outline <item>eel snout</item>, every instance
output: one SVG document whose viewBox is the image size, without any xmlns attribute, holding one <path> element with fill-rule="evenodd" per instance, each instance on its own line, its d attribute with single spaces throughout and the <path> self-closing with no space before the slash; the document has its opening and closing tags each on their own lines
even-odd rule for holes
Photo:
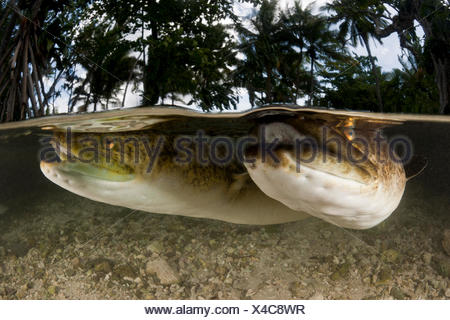
<svg viewBox="0 0 450 320">
<path fill-rule="evenodd" d="M 402 197 L 406 181 L 402 165 L 395 163 L 379 163 L 370 177 L 366 177 L 366 171 L 361 171 L 359 165 L 354 164 L 345 159 L 340 164 L 330 158 L 330 161 L 323 161 L 321 156 L 314 161 L 309 161 L 305 163 L 295 157 L 293 152 L 289 148 L 281 149 L 276 152 L 282 160 L 277 164 L 266 161 L 258 154 L 254 163 L 245 165 L 251 178 L 260 189 L 268 196 L 282 203 L 295 211 L 302 211 L 336 225 L 347 228 L 356 229 L 368 229 L 378 224 L 387 218 L 397 207 Z M 288 137 L 294 137 L 294 128 L 286 124 L 266 125 L 266 137 L 277 138 L 284 140 Z"/>
</svg>

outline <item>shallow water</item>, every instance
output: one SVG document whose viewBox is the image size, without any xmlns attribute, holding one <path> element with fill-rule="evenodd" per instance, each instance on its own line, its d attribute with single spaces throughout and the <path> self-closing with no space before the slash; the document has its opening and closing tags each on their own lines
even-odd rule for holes
<svg viewBox="0 0 450 320">
<path fill-rule="evenodd" d="M 40 173 L 38 157 L 40 131 L 24 129 L 0 132 L 0 299 L 85 298 L 105 299 L 168 298 L 269 299 L 273 298 L 378 299 L 450 299 L 450 251 L 450 220 L 450 124 L 418 122 L 386 129 L 388 135 L 404 135 L 410 138 L 417 154 L 425 156 L 430 163 L 422 174 L 408 182 L 404 196 L 398 209 L 382 224 L 365 231 L 345 230 L 314 218 L 275 226 L 242 226 L 216 221 L 146 213 L 95 202 L 75 195 L 50 182 Z M 159 267 L 168 270 L 164 276 L 157 272 Z"/>
</svg>

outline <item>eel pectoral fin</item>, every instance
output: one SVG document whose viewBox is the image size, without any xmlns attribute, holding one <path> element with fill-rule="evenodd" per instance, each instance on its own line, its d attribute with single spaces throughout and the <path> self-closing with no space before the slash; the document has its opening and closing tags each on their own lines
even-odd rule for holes
<svg viewBox="0 0 450 320">
<path fill-rule="evenodd" d="M 241 173 L 239 174 L 233 174 L 232 178 L 233 180 L 229 186 L 228 190 L 228 194 L 230 198 L 236 198 L 239 194 L 244 188 L 246 184 L 250 181 L 250 178 L 248 173 Z"/>
</svg>

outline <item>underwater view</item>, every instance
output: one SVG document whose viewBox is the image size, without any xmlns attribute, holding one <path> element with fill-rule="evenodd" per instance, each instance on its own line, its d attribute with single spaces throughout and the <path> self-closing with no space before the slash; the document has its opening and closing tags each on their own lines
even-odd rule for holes
<svg viewBox="0 0 450 320">
<path fill-rule="evenodd" d="M 308 215 L 300 218 L 260 221 L 238 219 L 252 210 L 246 209 L 234 217 L 229 202 L 207 194 L 199 173 L 180 188 L 173 184 L 174 196 L 185 199 L 186 207 L 155 210 L 161 212 L 172 210 L 175 214 L 152 213 L 152 206 L 139 210 L 131 205 L 133 194 L 141 192 L 150 199 L 152 194 L 135 183 L 119 190 L 109 198 L 101 198 L 87 183 L 83 189 L 72 190 L 61 182 L 47 180 L 42 160 L 43 140 L 52 136 L 58 124 L 51 126 L 52 118 L 47 118 L 44 126 L 29 122 L 22 128 L 0 127 L 0 204 L 0 299 L 446 299 L 450 298 L 450 168 L 450 122 L 410 121 L 393 125 L 383 124 L 386 137 L 402 136 L 408 139 L 413 147 L 413 153 L 425 159 L 427 164 L 408 180 L 398 207 L 385 219 L 370 226 Z M 225 126 L 218 120 L 196 123 L 196 119 L 178 123 L 173 132 L 185 133 L 195 127 L 203 127 L 207 134 L 215 127 L 217 135 L 240 131 L 235 127 L 248 129 L 240 118 L 233 122 L 234 129 Z M 136 172 L 114 167 L 107 172 L 91 168 L 85 169 L 80 163 L 60 172 L 82 172 L 92 178 L 120 183 Z M 106 132 L 106 128 L 99 128 L 65 120 L 79 134 L 89 132 Z M 210 212 L 198 214 L 187 204 L 196 197 L 205 201 L 196 207 Z M 149 126 L 148 119 L 140 115 L 134 115 L 132 126 L 143 124 Z M 218 185 L 221 171 L 214 171 L 215 176 L 205 180 Z M 285 123 L 292 120 L 269 113 L 267 117 Z M 128 132 L 131 128 L 122 124 L 115 131 Z M 263 215 L 264 208 L 272 204 L 264 204 L 255 213 Z M 191 190 L 187 185 L 203 185 Z M 357 123 L 353 133 L 359 134 Z M 213 216 L 224 208 L 221 216 Z M 372 123 L 361 119 L 362 124 Z"/>
<path fill-rule="evenodd" d="M 308 315 L 308 319 L 351 319 L 441 318 L 450 308 L 450 4 L 447 0 L 0 0 L 0 319 L 125 319 L 154 318 L 265 319 L 285 319 Z"/>
</svg>

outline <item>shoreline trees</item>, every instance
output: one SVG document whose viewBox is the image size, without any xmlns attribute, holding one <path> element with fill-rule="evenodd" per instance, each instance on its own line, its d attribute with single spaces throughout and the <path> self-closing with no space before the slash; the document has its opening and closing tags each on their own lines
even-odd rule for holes
<svg viewBox="0 0 450 320">
<path fill-rule="evenodd" d="M 245 88 L 252 106 L 260 106 L 269 103 L 294 103 L 302 101 L 306 104 L 389 112 L 450 113 L 449 101 L 450 89 L 450 7 L 440 0 L 335 0 L 317 12 L 298 1 L 286 8 L 280 8 L 276 0 L 220 0 L 216 1 L 200 0 L 104 0 L 100 1 L 84 0 L 9 0 L 0 4 L 0 122 L 28 119 L 53 113 L 53 102 L 62 95 L 69 101 L 69 111 L 97 110 L 123 106 L 130 89 L 140 94 L 142 105 L 181 101 L 185 104 L 196 106 L 205 111 L 235 109 L 239 100 L 238 89 Z M 401 46 L 409 60 L 402 68 L 383 73 L 371 51 L 370 38 L 380 42 L 394 32 L 398 35 Z M 254 15 L 239 18 L 234 7 L 237 1 L 255 5 Z M 358 41 L 367 49 L 368 57 L 348 53 Z M 419 39 L 418 28 L 423 29 L 424 37 Z"/>
</svg>

